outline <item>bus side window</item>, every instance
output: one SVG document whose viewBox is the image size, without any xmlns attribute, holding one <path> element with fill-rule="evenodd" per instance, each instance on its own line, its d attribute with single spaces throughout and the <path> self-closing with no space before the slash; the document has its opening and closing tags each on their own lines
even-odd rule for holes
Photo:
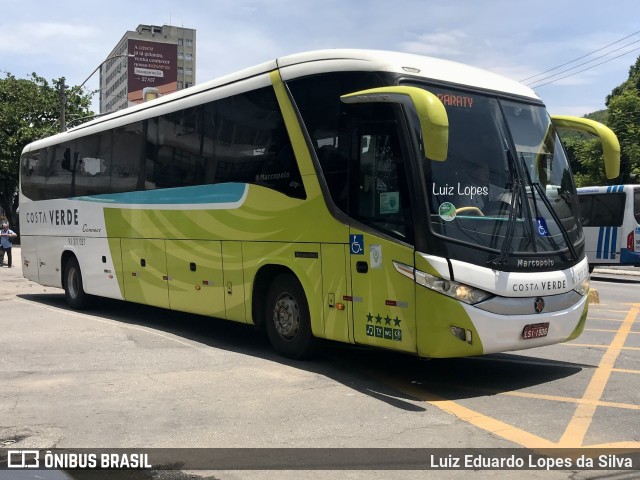
<svg viewBox="0 0 640 480">
<path fill-rule="evenodd" d="M 348 203 L 348 158 L 341 154 L 340 150 L 332 145 L 324 145 L 318 148 L 318 159 L 329 190 L 330 195 L 333 201 L 340 210 L 347 213 Z"/>
<path fill-rule="evenodd" d="M 593 204 L 593 200 L 591 195 L 579 195 L 578 200 L 579 198 L 580 212 L 582 226 L 591 226 L 592 222 L 591 221 Z"/>
<path fill-rule="evenodd" d="M 640 188 L 635 188 L 634 191 L 633 195 L 634 209 L 634 215 L 636 222 L 636 223 L 640 224 Z"/>
<path fill-rule="evenodd" d="M 351 183 L 353 205 L 350 209 L 350 214 L 353 218 L 386 234 L 408 242 L 413 242 L 412 219 L 409 202 L 408 182 L 404 166 L 403 153 L 400 148 L 397 126 L 395 122 L 378 122 L 362 125 L 353 150 L 356 157 L 353 166 L 354 170 Z"/>
<path fill-rule="evenodd" d="M 582 225 L 594 227 L 607 226 L 622 226 L 624 214 L 625 198 L 625 193 L 612 193 L 588 195 L 583 195 L 579 196 Z"/>
</svg>

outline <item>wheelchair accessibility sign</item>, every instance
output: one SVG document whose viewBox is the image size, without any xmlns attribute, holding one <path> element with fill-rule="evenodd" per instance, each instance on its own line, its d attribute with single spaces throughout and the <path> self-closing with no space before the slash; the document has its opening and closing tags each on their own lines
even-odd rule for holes
<svg viewBox="0 0 640 480">
<path fill-rule="evenodd" d="M 352 234 L 349 241 L 350 245 L 350 253 L 353 255 L 364 255 L 364 239 L 362 234 Z"/>
<path fill-rule="evenodd" d="M 537 231 L 538 235 L 547 237 L 551 235 L 550 234 L 545 220 L 543 217 L 536 217 L 536 223 Z"/>
</svg>

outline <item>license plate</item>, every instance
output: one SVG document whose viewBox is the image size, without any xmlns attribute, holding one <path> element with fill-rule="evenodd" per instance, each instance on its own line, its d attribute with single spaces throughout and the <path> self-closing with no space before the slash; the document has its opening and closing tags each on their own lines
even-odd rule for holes
<svg viewBox="0 0 640 480">
<path fill-rule="evenodd" d="M 543 337 L 547 336 L 549 329 L 549 321 L 544 323 L 530 324 L 525 326 L 522 333 L 522 339 L 530 339 Z"/>
</svg>

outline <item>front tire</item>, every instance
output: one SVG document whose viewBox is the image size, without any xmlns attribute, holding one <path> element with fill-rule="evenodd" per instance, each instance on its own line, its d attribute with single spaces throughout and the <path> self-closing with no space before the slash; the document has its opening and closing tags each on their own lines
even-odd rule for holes
<svg viewBox="0 0 640 480">
<path fill-rule="evenodd" d="M 78 261 L 75 257 L 70 257 L 65 264 L 63 282 L 66 300 L 69 306 L 74 309 L 79 310 L 87 309 L 91 306 L 93 297 L 84 292 L 82 275 Z"/>
<path fill-rule="evenodd" d="M 267 292 L 265 315 L 267 334 L 272 345 L 279 354 L 292 359 L 300 359 L 308 357 L 313 351 L 313 335 L 311 329 L 309 310 L 307 300 L 302 287 L 296 278 L 287 274 L 276 276 Z"/>
</svg>

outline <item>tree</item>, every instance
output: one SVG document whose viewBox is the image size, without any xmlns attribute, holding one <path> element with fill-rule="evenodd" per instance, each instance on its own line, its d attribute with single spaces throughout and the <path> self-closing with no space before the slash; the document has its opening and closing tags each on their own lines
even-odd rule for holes
<svg viewBox="0 0 640 480">
<path fill-rule="evenodd" d="M 17 194 L 18 184 L 19 161 L 22 150 L 30 142 L 55 133 L 60 130 L 59 120 L 61 103 L 60 96 L 60 87 L 64 82 L 64 77 L 50 82 L 34 73 L 28 79 L 19 79 L 8 73 L 5 78 L 0 78 L 0 205 L 6 214 L 14 230 L 19 228 L 17 217 L 18 198 Z M 90 92 L 86 94 L 77 87 L 66 90 L 66 110 L 69 118 L 88 117 L 91 113 L 89 109 L 91 98 Z"/>
<path fill-rule="evenodd" d="M 640 183 L 640 56 L 630 68 L 628 79 L 613 89 L 611 94 L 606 97 L 607 110 L 605 116 L 602 110 L 585 116 L 604 123 L 612 129 L 617 136 L 620 143 L 621 155 L 620 176 L 613 181 L 617 183 Z M 577 186 L 594 185 L 604 185 L 611 182 L 605 176 L 602 158 L 602 150 L 598 141 L 587 137 L 563 132 L 561 136 L 567 150 L 571 165 L 576 177 Z"/>
<path fill-rule="evenodd" d="M 620 183 L 637 183 L 640 179 L 640 90 L 636 85 L 630 88 L 626 88 L 614 96 L 610 96 L 607 103 L 609 111 L 608 120 L 608 125 L 616 134 L 620 143 L 621 151 L 621 178 Z M 640 74 L 637 79 L 640 83 Z"/>
</svg>

